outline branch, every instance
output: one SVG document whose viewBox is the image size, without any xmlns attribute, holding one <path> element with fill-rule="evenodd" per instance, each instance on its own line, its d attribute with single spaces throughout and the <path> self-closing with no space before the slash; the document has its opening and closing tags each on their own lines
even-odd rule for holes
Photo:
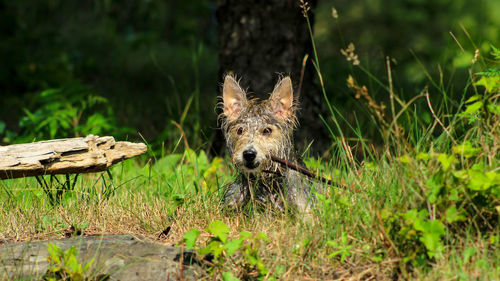
<svg viewBox="0 0 500 281">
<path fill-rule="evenodd" d="M 280 164 L 286 167 L 301 173 L 307 176 L 307 177 L 319 180 L 319 181 L 327 184 L 345 189 L 348 189 L 345 185 L 335 182 L 320 176 L 307 169 L 296 164 L 290 162 L 286 160 L 279 158 L 275 156 L 271 156 L 271 160 Z"/>
</svg>

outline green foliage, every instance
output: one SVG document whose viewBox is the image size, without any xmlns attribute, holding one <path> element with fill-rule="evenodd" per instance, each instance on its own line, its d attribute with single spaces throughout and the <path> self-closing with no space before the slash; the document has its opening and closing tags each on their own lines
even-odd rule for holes
<svg viewBox="0 0 500 281">
<path fill-rule="evenodd" d="M 197 239 L 201 233 L 200 231 L 196 229 L 193 229 L 188 232 L 184 234 L 183 239 L 184 237 L 184 242 L 186 246 L 186 250 L 187 248 L 188 250 L 194 248 Z"/>
<path fill-rule="evenodd" d="M 403 236 L 405 239 L 410 240 L 418 239 L 425 247 L 426 252 L 429 258 L 438 257 L 439 259 L 442 255 L 444 248 L 441 238 L 445 233 L 445 229 L 443 223 L 439 220 L 428 220 L 429 214 L 426 209 L 418 211 L 414 209 L 402 214 L 405 221 L 405 226 L 400 230 L 399 234 Z M 411 260 L 415 256 L 407 256 L 405 260 Z M 417 249 L 414 253 L 410 253 L 414 255 L 418 253 L 420 249 Z"/>
<path fill-rule="evenodd" d="M 210 160 L 202 149 L 198 154 L 196 152 L 190 149 L 186 149 L 183 154 L 170 154 L 158 160 L 153 167 L 153 171 L 158 174 L 170 185 L 177 183 L 182 187 L 182 190 L 194 190 L 195 192 L 204 194 L 217 192 L 219 189 L 217 184 L 222 170 L 225 166 L 223 159 L 219 157 L 215 157 Z M 177 201 L 179 204 L 183 204 L 184 200 L 182 195 L 176 194 Z"/>
<path fill-rule="evenodd" d="M 243 277 L 251 277 L 261 281 L 269 272 L 263 261 L 260 257 L 259 250 L 263 242 L 268 242 L 267 234 L 261 233 L 254 234 L 244 231 L 239 233 L 239 238 L 228 238 L 229 230 L 228 226 L 220 221 L 213 221 L 205 230 L 210 236 L 206 244 L 195 247 L 196 241 L 200 234 L 200 231 L 193 229 L 184 235 L 184 242 L 187 249 L 196 249 L 197 253 L 210 259 L 210 263 L 212 274 L 221 274 L 223 280 L 240 280 L 229 271 L 224 271 L 238 265 L 243 268 Z"/>
<path fill-rule="evenodd" d="M 434 146 L 429 151 L 403 155 L 398 159 L 408 170 L 414 185 L 419 187 L 417 204 L 411 210 L 394 212 L 384 210 L 383 217 L 401 253 L 404 253 L 404 260 L 416 266 L 426 265 L 429 260 L 442 258 L 447 245 L 463 234 L 464 229 L 471 229 L 478 235 L 487 236 L 498 229 L 498 222 L 500 215 L 500 174 L 497 149 L 500 144 L 500 137 L 497 130 L 500 117 L 498 110 L 498 100 L 497 96 L 500 91 L 499 77 L 491 75 L 484 75 L 473 85 L 485 87 L 484 94 L 471 96 L 465 103 L 466 107 L 458 116 L 457 124 L 463 120 L 470 125 L 463 128 L 467 131 L 460 136 L 469 136 L 447 149 L 442 149 L 441 153 L 434 152 Z"/>
<path fill-rule="evenodd" d="M 428 258 L 442 257 L 445 242 L 444 237 L 447 232 L 449 236 L 462 235 L 461 230 L 464 225 L 475 226 L 477 232 L 481 233 L 496 230 L 493 226 L 498 224 L 498 218 L 500 214 L 500 172 L 497 167 L 498 163 L 489 165 L 484 161 L 484 152 L 480 147 L 476 147 L 469 141 L 464 141 L 463 143 L 452 147 L 452 154 L 440 153 L 420 153 L 414 158 L 408 155 L 403 158 L 410 169 L 414 171 L 413 177 L 417 178 L 422 177 L 426 179 L 423 183 L 421 196 L 425 199 L 419 203 L 419 208 L 395 214 L 386 213 L 385 220 L 390 223 L 391 228 L 398 231 L 393 233 L 401 245 L 401 250 L 407 251 L 406 261 L 413 261 L 417 257 L 422 257 L 422 253 L 426 253 Z M 400 222 L 400 227 L 394 228 L 394 221 Z M 408 251 L 408 247 L 413 250 Z"/>
<path fill-rule="evenodd" d="M 48 139 L 61 138 L 75 136 L 84 136 L 88 134 L 92 134 L 101 135 L 113 131 L 116 135 L 121 135 L 129 130 L 125 129 L 119 130 L 116 127 L 116 122 L 111 108 L 108 103 L 107 99 L 94 93 L 87 87 L 77 84 L 73 84 L 57 89 L 51 89 L 43 91 L 35 98 L 34 102 L 36 110 L 32 111 L 28 109 L 24 109 L 25 116 L 20 121 L 19 126 L 22 130 L 21 135 L 15 140 L 19 142 L 25 142 L 34 139 Z"/>
<path fill-rule="evenodd" d="M 498 102 L 498 94 L 500 94 L 500 68 L 492 69 L 475 73 L 480 77 L 474 84 L 474 86 L 482 86 L 485 90 L 483 94 L 475 95 L 471 96 L 466 102 L 466 110 L 458 115 L 464 117 L 470 122 L 468 123 L 476 122 L 482 120 L 498 120 L 500 113 L 500 105 Z M 492 45 L 491 46 L 493 56 L 496 64 L 500 65 L 500 51 Z"/>
<path fill-rule="evenodd" d="M 52 243 L 47 243 L 47 250 L 49 254 L 47 259 L 50 264 L 48 269 L 45 275 L 43 276 L 43 280 L 52 281 L 63 280 L 74 281 L 78 281 L 89 280 L 87 276 L 91 265 L 94 261 L 94 258 L 84 265 L 80 264 L 77 259 L 78 253 L 75 247 L 73 246 L 65 251 L 61 250 L 56 244 Z"/>
<path fill-rule="evenodd" d="M 342 232 L 341 238 L 341 242 L 339 243 L 335 241 L 329 240 L 331 241 L 327 241 L 327 245 L 332 246 L 335 250 L 334 252 L 329 255 L 329 257 L 335 257 L 340 256 L 340 263 L 344 263 L 345 259 L 352 254 L 351 250 L 353 247 L 353 245 L 349 245 L 348 242 L 347 232 Z"/>
<path fill-rule="evenodd" d="M 480 75 L 487 77 L 493 77 L 500 76 L 500 67 L 496 67 L 498 68 L 492 68 L 488 69 L 485 71 L 478 72 L 475 74 Z M 496 46 L 491 45 L 490 46 L 492 50 L 491 54 L 493 57 L 497 62 L 497 64 L 500 64 L 500 50 L 495 47 Z M 499 83 L 497 79 L 494 82 L 486 80 L 484 84 L 495 84 Z M 487 91 L 491 93 L 491 87 L 489 90 L 487 86 Z"/>
</svg>

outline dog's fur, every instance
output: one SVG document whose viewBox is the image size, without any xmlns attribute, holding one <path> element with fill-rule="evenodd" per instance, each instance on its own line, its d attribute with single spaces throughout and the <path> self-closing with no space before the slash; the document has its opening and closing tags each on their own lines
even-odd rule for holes
<svg viewBox="0 0 500 281">
<path fill-rule="evenodd" d="M 298 104 L 294 99 L 291 79 L 287 76 L 279 80 L 269 98 L 265 100 L 247 99 L 246 93 L 232 75 L 226 75 L 224 81 L 222 95 L 222 112 L 220 116 L 222 130 L 224 134 L 231 159 L 233 163 L 240 173 L 236 181 L 226 186 L 224 201 L 226 208 L 240 208 L 251 201 L 260 205 L 270 205 L 281 210 L 287 207 L 292 207 L 301 211 L 307 211 L 309 207 L 309 196 L 312 183 L 297 172 L 289 169 L 284 169 L 270 159 L 271 155 L 296 163 L 298 160 L 293 147 L 293 131 L 297 126 L 296 109 Z"/>
</svg>

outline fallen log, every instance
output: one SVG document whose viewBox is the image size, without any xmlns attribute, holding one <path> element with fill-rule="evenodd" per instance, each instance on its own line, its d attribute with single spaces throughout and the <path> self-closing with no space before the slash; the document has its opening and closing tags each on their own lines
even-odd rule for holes
<svg viewBox="0 0 500 281">
<path fill-rule="evenodd" d="M 89 135 L 86 137 L 51 140 L 24 144 L 19 144 L 4 146 L 0 146 L 0 179 L 9 179 L 23 177 L 45 175 L 68 174 L 88 173 L 104 171 L 114 164 L 122 161 L 145 153 L 147 149 L 146 145 L 142 143 L 134 143 L 121 141 L 116 142 L 114 137 L 108 136 L 101 137 L 93 135 Z"/>
</svg>

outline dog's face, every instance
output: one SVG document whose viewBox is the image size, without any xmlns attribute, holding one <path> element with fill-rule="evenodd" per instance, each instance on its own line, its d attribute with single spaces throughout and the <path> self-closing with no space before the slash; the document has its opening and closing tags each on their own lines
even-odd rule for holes
<svg viewBox="0 0 500 281">
<path fill-rule="evenodd" d="M 262 101 L 247 99 L 246 94 L 232 76 L 225 76 L 222 98 L 223 111 L 222 115 L 223 119 L 222 126 L 233 164 L 244 173 L 256 173 L 264 169 L 272 169 L 273 165 L 270 159 L 271 155 L 286 159 L 292 149 L 292 131 L 296 125 L 295 108 L 291 79 L 286 77 L 277 83 L 269 99 Z"/>
</svg>

